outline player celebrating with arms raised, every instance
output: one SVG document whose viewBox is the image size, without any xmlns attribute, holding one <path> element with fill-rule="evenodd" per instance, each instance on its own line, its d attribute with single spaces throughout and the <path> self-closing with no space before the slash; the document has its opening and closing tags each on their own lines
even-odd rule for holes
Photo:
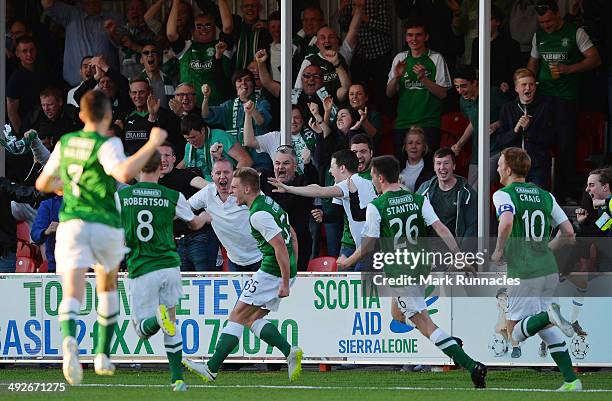
<svg viewBox="0 0 612 401">
<path fill-rule="evenodd" d="M 195 216 L 183 194 L 158 184 L 161 173 L 161 155 L 157 150 L 143 168 L 138 183 L 117 192 L 115 198 L 125 230 L 126 243 L 130 249 L 127 260 L 129 283 L 130 304 L 132 309 L 132 322 L 139 338 L 147 339 L 158 332 L 161 327 L 164 334 L 164 342 L 171 372 L 171 382 L 174 391 L 186 391 L 186 386 L 183 379 L 181 362 L 182 358 L 182 336 L 175 326 L 175 308 L 182 294 L 182 282 L 180 272 L 180 258 L 177 252 L 173 234 L 173 219 L 178 218 L 186 222 L 191 230 L 198 230 L 205 224 L 210 222 L 210 216 L 206 213 Z"/>
<path fill-rule="evenodd" d="M 551 193 L 525 181 L 532 162 L 525 150 L 513 147 L 503 150 L 498 163 L 498 171 L 503 188 L 494 193 L 493 198 L 499 221 L 498 236 L 496 248 L 491 258 L 494 262 L 499 262 L 505 254 L 508 277 L 521 279 L 520 285 L 510 287 L 506 314 L 508 321 L 507 332 L 512 334 L 513 339 L 518 342 L 524 342 L 528 337 L 538 334 L 547 345 L 551 355 L 566 380 L 559 390 L 564 391 L 582 390 L 582 384 L 573 370 L 570 356 L 561 332 L 570 338 L 574 333 L 572 325 L 561 316 L 559 305 L 553 302 L 553 294 L 558 282 L 558 270 L 555 258 L 550 248 L 549 243 L 552 227 L 558 226 L 564 239 L 571 241 L 574 236 L 573 227 Z"/>
<path fill-rule="evenodd" d="M 296 235 L 289 222 L 287 213 L 271 198 L 262 194 L 260 190 L 260 179 L 257 171 L 248 167 L 242 167 L 234 170 L 230 193 L 235 197 L 238 205 L 249 206 L 251 231 L 263 256 L 260 269 L 245 284 L 241 295 L 236 305 L 230 314 L 229 320 L 218 341 L 213 355 L 207 363 L 202 364 L 187 360 L 182 361 L 189 369 L 207 382 L 215 380 L 222 363 L 238 344 L 245 326 L 250 328 L 254 335 L 280 350 L 287 359 L 289 379 L 292 381 L 298 378 L 301 372 L 302 351 L 299 347 L 290 345 L 274 325 L 264 318 L 269 312 L 278 310 L 281 299 L 288 296 L 297 272 L 297 265 L 296 261 L 297 249 Z"/>
<path fill-rule="evenodd" d="M 124 233 L 113 196 L 117 181 L 128 182 L 137 175 L 150 157 L 167 137 L 167 132 L 154 127 L 147 143 L 129 158 L 125 157 L 120 139 L 107 134 L 112 118 L 111 104 L 105 94 L 99 91 L 90 91 L 81 98 L 79 116 L 84 123 L 83 130 L 62 136 L 36 182 L 36 189 L 45 192 L 63 192 L 63 201 L 60 213 L 60 223 L 57 230 L 55 253 L 58 271 L 62 276 L 62 300 L 57 311 L 62 332 L 63 372 L 67 382 L 75 386 L 82 381 L 82 368 L 78 359 L 78 344 L 76 338 L 76 318 L 79 312 L 84 293 L 86 272 L 92 266 L 96 273 L 98 328 L 95 346 L 94 370 L 98 375 L 113 375 L 115 368 L 109 358 L 112 336 L 119 312 L 119 301 L 117 293 L 117 273 L 125 252 Z"/>
<path fill-rule="evenodd" d="M 399 183 L 399 163 L 394 156 L 380 156 L 372 159 L 371 164 L 372 182 L 380 196 L 369 203 L 366 210 L 366 219 L 361 246 L 348 258 L 341 256 L 338 260 L 339 267 L 355 264 L 363 255 L 374 249 L 374 239 L 381 239 L 381 251 L 390 253 L 399 248 L 408 248 L 414 252 L 422 252 L 422 248 L 416 245 L 420 235 L 426 231 L 426 226 L 431 226 L 453 253 L 458 252 L 459 248 L 450 231 L 439 219 L 428 200 L 423 196 L 404 190 Z M 424 297 L 424 287 L 420 285 L 412 285 L 401 290 L 409 295 L 396 297 L 392 303 L 392 312 L 393 318 L 402 322 L 411 321 L 417 329 L 457 364 L 470 371 L 471 378 L 476 388 L 484 388 L 487 371 L 486 366 L 468 356 L 458 344 L 455 338 L 450 336 L 434 324 L 429 315 Z M 387 276 L 406 271 L 407 266 L 390 265 L 384 267 Z M 429 273 L 429 267 L 423 264 L 412 272 L 416 275 L 425 275 Z"/>
</svg>

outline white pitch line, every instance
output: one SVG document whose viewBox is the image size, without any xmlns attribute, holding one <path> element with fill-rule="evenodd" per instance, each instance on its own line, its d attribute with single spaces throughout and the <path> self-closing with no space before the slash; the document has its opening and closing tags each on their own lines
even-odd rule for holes
<svg viewBox="0 0 612 401">
<path fill-rule="evenodd" d="M 218 389 L 232 388 L 243 389 L 283 389 L 306 390 L 369 390 L 380 391 L 389 390 L 404 391 L 408 390 L 421 391 L 474 391 L 478 392 L 485 391 L 520 392 L 538 393 L 559 392 L 554 389 L 531 389 L 509 388 L 489 388 L 483 389 L 443 387 L 417 387 L 403 386 L 385 387 L 363 386 L 358 387 L 326 386 L 269 385 L 218 385 L 188 384 L 188 387 L 193 388 Z M 142 384 L 116 384 L 91 383 L 87 384 L 82 384 L 75 387 L 114 387 L 137 388 L 170 388 L 170 385 L 166 385 L 152 384 L 148 385 Z M 587 389 L 576 393 L 612 393 L 612 389 Z M 8 386 L 8 383 L 0 383 L 0 386 Z"/>
</svg>

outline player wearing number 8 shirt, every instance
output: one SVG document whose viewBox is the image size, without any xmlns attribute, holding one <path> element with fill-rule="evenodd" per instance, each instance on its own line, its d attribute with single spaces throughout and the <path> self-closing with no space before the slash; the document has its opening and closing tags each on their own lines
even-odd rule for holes
<svg viewBox="0 0 612 401">
<path fill-rule="evenodd" d="M 98 375 L 113 375 L 115 368 L 109 358 L 111 341 L 119 310 L 119 302 L 117 292 L 117 272 L 126 250 L 124 246 L 124 234 L 113 197 L 117 181 L 128 182 L 135 177 L 155 150 L 167 138 L 167 133 L 157 127 L 152 130 L 147 143 L 133 155 L 126 159 L 120 139 L 108 136 L 109 126 L 112 120 L 111 104 L 105 94 L 99 91 L 89 91 L 81 99 L 79 116 L 84 123 L 83 130 L 65 135 L 61 138 L 36 182 L 36 189 L 45 192 L 63 192 L 63 203 L 59 214 L 60 221 L 57 231 L 55 253 L 58 271 L 62 276 L 62 300 L 57 311 L 63 338 L 63 373 L 69 384 L 76 385 L 82 381 L 82 368 L 79 362 L 76 335 L 76 320 L 83 299 L 85 284 L 85 273 L 92 266 L 96 273 L 98 325 L 97 335 L 94 340 L 95 348 L 94 369 Z"/>
<path fill-rule="evenodd" d="M 157 150 L 143 168 L 138 183 L 118 191 L 115 195 L 117 207 L 121 212 L 121 218 L 125 231 L 126 243 L 130 250 L 127 259 L 130 303 L 132 310 L 132 322 L 136 332 L 141 339 L 147 339 L 157 333 L 160 328 L 164 334 L 164 342 L 171 372 L 171 381 L 174 391 L 183 391 L 187 388 L 183 379 L 181 362 L 182 358 L 182 335 L 175 327 L 175 308 L 182 294 L 182 284 L 179 265 L 180 261 L 173 235 L 173 219 L 178 218 L 186 222 L 191 229 L 197 230 L 210 221 L 210 217 L 206 212 L 195 217 L 184 195 L 157 183 L 161 174 L 161 155 Z"/>
<path fill-rule="evenodd" d="M 571 324 L 561 316 L 559 305 L 554 302 L 553 294 L 558 281 L 558 269 L 551 248 L 555 248 L 562 241 L 572 241 L 574 236 L 572 225 L 552 194 L 524 181 L 532 163 L 525 150 L 514 147 L 503 150 L 498 163 L 498 171 L 503 188 L 495 192 L 493 199 L 499 221 L 498 236 L 496 247 L 491 259 L 495 262 L 500 262 L 503 257 L 507 260 L 507 276 L 520 279 L 520 284 L 509 288 L 506 315 L 508 320 L 507 330 L 516 342 L 525 341 L 528 337 L 538 334 L 547 346 L 565 381 L 559 390 L 564 391 L 572 391 L 581 390 L 582 385 L 572 368 L 571 360 L 562 333 L 569 337 L 575 333 Z M 557 239 L 550 241 L 551 230 L 553 226 L 558 226 L 562 235 Z"/>
<path fill-rule="evenodd" d="M 458 252 L 458 246 L 448 228 L 439 220 L 427 198 L 421 195 L 412 193 L 403 189 L 398 182 L 400 170 L 398 161 L 392 156 L 382 156 L 372 159 L 371 166 L 372 182 L 380 196 L 369 203 L 366 210 L 366 218 L 361 245 L 349 258 L 339 257 L 339 263 L 345 265 L 355 264 L 364 255 L 373 250 L 375 240 L 380 239 L 381 252 L 391 253 L 400 248 L 406 248 L 411 252 L 424 252 L 418 244 L 419 236 L 424 232 L 426 226 L 431 226 L 453 253 Z M 487 369 L 483 364 L 475 361 L 465 353 L 454 337 L 450 336 L 434 324 L 429 315 L 424 298 L 424 287 L 417 284 L 401 288 L 404 296 L 396 297 L 392 303 L 392 312 L 393 318 L 402 322 L 411 321 L 414 326 L 457 364 L 470 371 L 471 378 L 476 388 L 484 388 Z M 405 270 L 409 267 L 392 264 L 384 267 L 386 276 L 396 276 L 398 272 L 413 275 L 429 275 L 429 266 L 420 266 L 414 270 Z"/>
<path fill-rule="evenodd" d="M 260 190 L 259 172 L 251 168 L 243 167 L 234 171 L 231 186 L 231 193 L 236 199 L 236 204 L 249 206 L 251 233 L 256 240 L 263 257 L 260 268 L 244 286 L 240 297 L 230 315 L 229 320 L 218 341 L 213 355 L 207 363 L 201 364 L 186 359 L 183 364 L 207 382 L 215 380 L 219 369 L 225 359 L 237 346 L 245 328 L 249 327 L 253 334 L 281 351 L 287 359 L 289 379 L 292 381 L 298 378 L 301 372 L 302 350 L 296 346 L 291 346 L 279 332 L 277 327 L 263 318 L 271 311 L 276 311 L 282 298 L 289 296 L 290 288 L 294 281 L 297 273 L 297 265 L 296 261 L 297 249 L 296 235 L 289 222 L 287 213 L 271 198 L 262 194 Z"/>
</svg>

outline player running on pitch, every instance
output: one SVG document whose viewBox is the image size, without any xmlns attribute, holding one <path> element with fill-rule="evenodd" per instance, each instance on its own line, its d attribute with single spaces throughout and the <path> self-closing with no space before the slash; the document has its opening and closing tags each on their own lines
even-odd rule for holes
<svg viewBox="0 0 612 401">
<path fill-rule="evenodd" d="M 573 370 L 571 359 L 562 333 L 569 338 L 575 333 L 571 324 L 562 317 L 558 303 L 554 303 L 553 295 L 558 282 L 558 270 L 555 258 L 550 247 L 556 245 L 550 239 L 552 228 L 558 226 L 562 234 L 561 238 L 566 241 L 574 240 L 573 227 L 552 194 L 532 184 L 524 182 L 532 163 L 524 149 L 513 147 L 504 150 L 498 162 L 498 171 L 503 188 L 495 192 L 493 200 L 499 220 L 498 237 L 496 247 L 491 259 L 495 262 L 500 262 L 503 256 L 507 262 L 507 277 L 520 278 L 520 285 L 510 287 L 508 295 L 508 305 L 506 313 L 508 321 L 507 331 L 519 343 L 538 333 L 546 344 L 565 381 L 559 390 L 564 391 L 574 391 L 581 390 L 583 386 Z"/>
<path fill-rule="evenodd" d="M 107 134 L 112 119 L 111 104 L 105 94 L 99 91 L 90 91 L 81 98 L 79 118 L 85 123 L 82 130 L 62 136 L 36 182 L 36 189 L 45 192 L 63 192 L 63 201 L 60 213 L 60 223 L 57 230 L 55 253 L 58 271 L 62 276 L 62 300 L 57 311 L 63 338 L 63 373 L 69 384 L 76 385 L 82 381 L 82 369 L 78 357 L 78 346 L 76 338 L 76 320 L 83 298 L 87 270 L 92 266 L 95 270 L 98 301 L 98 329 L 95 344 L 94 370 L 98 375 L 113 375 L 115 368 L 109 358 L 112 336 L 119 312 L 119 302 L 117 292 L 117 275 L 119 264 L 127 250 L 124 245 L 124 233 L 113 196 L 116 188 L 116 181 L 127 182 L 136 176 L 149 158 L 167 137 L 167 133 L 159 128 L 153 129 L 147 143 L 130 158 L 125 157 L 120 139 Z"/>
<path fill-rule="evenodd" d="M 431 226 L 452 252 L 457 253 L 459 249 L 450 231 L 438 218 L 426 197 L 403 190 L 398 181 L 400 172 L 398 160 L 391 156 L 381 156 L 372 159 L 371 166 L 372 182 L 380 196 L 369 203 L 366 210 L 366 221 L 363 231 L 362 245 L 348 258 L 341 256 L 338 260 L 339 266 L 352 265 L 374 248 L 374 239 L 381 239 L 381 252 L 393 253 L 398 248 L 408 248 L 420 253 L 423 249 L 416 245 L 418 239 L 426 230 L 426 226 Z M 395 297 L 392 303 L 392 312 L 393 318 L 402 322 L 411 321 L 414 326 L 457 364 L 467 369 L 476 388 L 484 388 L 487 371 L 486 366 L 474 360 L 464 352 L 455 339 L 434 324 L 428 313 L 424 295 L 424 287 L 420 285 L 412 285 L 401 289 L 407 296 Z M 387 277 L 406 270 L 406 266 L 389 265 L 384 267 Z M 429 267 L 423 264 L 414 270 L 412 274 L 419 275 L 429 275 Z"/>
<path fill-rule="evenodd" d="M 181 362 L 182 358 L 182 336 L 175 326 L 175 308 L 182 294 L 182 282 L 180 272 L 180 258 L 177 252 L 173 234 L 173 219 L 178 218 L 186 222 L 191 229 L 197 230 L 210 221 L 210 216 L 206 213 L 195 216 L 185 197 L 180 193 L 157 183 L 161 173 L 161 154 L 156 151 L 143 168 L 138 183 L 117 192 L 115 197 L 125 231 L 126 243 L 130 250 L 126 260 L 128 269 L 130 302 L 132 313 L 132 322 L 139 337 L 147 340 L 161 329 L 164 334 L 164 342 L 171 372 L 171 381 L 174 391 L 185 391 L 187 387 L 184 381 Z"/>
<path fill-rule="evenodd" d="M 236 305 L 230 314 L 229 320 L 218 341 L 213 355 L 208 362 L 201 364 L 185 359 L 183 364 L 207 382 L 215 380 L 222 363 L 238 344 L 245 327 L 249 327 L 253 334 L 281 351 L 287 359 L 289 377 L 290 381 L 296 380 L 301 373 L 301 363 L 303 352 L 299 347 L 290 345 L 273 324 L 264 318 L 269 312 L 278 310 L 281 299 L 288 296 L 297 272 L 296 258 L 298 246 L 295 233 L 289 222 L 287 213 L 271 198 L 260 193 L 259 173 L 251 168 L 245 167 L 234 170 L 230 193 L 235 197 L 238 205 L 249 206 L 251 231 L 263 256 L 260 269 L 245 284 L 241 295 Z"/>
</svg>

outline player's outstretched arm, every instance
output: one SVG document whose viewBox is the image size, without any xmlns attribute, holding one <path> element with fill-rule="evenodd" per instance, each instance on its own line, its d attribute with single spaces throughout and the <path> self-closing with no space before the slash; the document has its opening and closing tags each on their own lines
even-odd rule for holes
<svg viewBox="0 0 612 401">
<path fill-rule="evenodd" d="M 289 296 L 290 263 L 289 254 L 283 238 L 282 233 L 279 233 L 270 240 L 269 243 L 274 249 L 275 253 L 275 256 L 281 272 L 282 283 L 281 284 L 278 295 L 281 298 Z"/>
<path fill-rule="evenodd" d="M 277 188 L 273 190 L 273 192 L 286 193 L 290 193 L 295 195 L 314 198 L 319 197 L 325 198 L 342 197 L 343 193 L 341 189 L 336 186 L 322 187 L 316 184 L 312 184 L 308 186 L 299 187 L 287 185 L 275 178 L 268 178 L 268 182 Z"/>
<path fill-rule="evenodd" d="M 111 172 L 111 176 L 120 182 L 127 183 L 139 174 L 143 167 L 159 146 L 161 146 L 167 137 L 167 132 L 161 128 L 155 127 L 151 131 L 149 139 L 136 153 L 116 165 Z"/>
</svg>

